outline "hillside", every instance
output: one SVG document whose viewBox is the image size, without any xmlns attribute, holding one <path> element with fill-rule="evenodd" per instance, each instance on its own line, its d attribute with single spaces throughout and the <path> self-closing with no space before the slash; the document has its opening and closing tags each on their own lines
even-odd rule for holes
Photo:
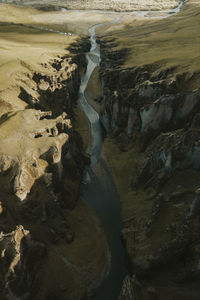
<svg viewBox="0 0 200 300">
<path fill-rule="evenodd" d="M 115 0 L 111 1 L 103 0 L 92 0 L 94 1 L 88 0 L 46 0 L 42 1 L 38 0 L 1 0 L 0 3 L 12 3 L 21 5 L 36 6 L 46 10 L 57 10 L 62 7 L 69 9 L 89 9 L 89 10 L 93 9 L 110 10 L 122 11 L 145 10 L 154 10 L 169 9 L 174 7 L 178 5 L 179 1 L 177 0 L 169 0 L 165 1 L 161 0 L 141 0 L 143 1 L 135 0 Z"/>
<path fill-rule="evenodd" d="M 199 197 L 199 164 L 200 154 L 199 149 L 200 77 L 200 24 L 199 20 L 200 8 L 198 1 L 187 1 L 180 13 L 170 18 L 151 20 L 142 20 L 126 17 L 122 18 L 126 24 L 116 24 L 103 30 L 99 29 L 98 36 L 101 44 L 102 61 L 100 71 L 100 75 L 104 88 L 104 99 L 98 99 L 101 106 L 101 120 L 108 133 L 104 146 L 104 155 L 112 171 L 121 198 L 123 226 L 122 235 L 127 252 L 131 276 L 126 278 L 120 299 L 150 299 L 169 300 L 198 299 L 200 294 L 199 287 L 199 270 L 197 266 L 199 258 Z"/>
</svg>

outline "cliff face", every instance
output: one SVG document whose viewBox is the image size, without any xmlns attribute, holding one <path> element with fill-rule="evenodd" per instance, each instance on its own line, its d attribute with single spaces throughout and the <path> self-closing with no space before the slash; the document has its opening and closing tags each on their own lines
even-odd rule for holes
<svg viewBox="0 0 200 300">
<path fill-rule="evenodd" d="M 112 41 L 101 41 L 102 60 L 100 74 L 104 89 L 104 97 L 100 100 L 102 108 L 101 113 L 102 124 L 110 135 L 105 144 L 105 153 L 117 183 L 122 203 L 122 214 L 124 227 L 122 231 L 122 236 L 127 253 L 130 276 L 125 279 L 120 299 L 197 299 L 199 295 L 199 269 L 198 265 L 200 240 L 199 235 L 199 194 L 200 162 L 199 139 L 200 129 L 199 125 L 200 101 L 200 72 L 184 71 L 177 67 L 166 67 L 155 64 L 126 68 L 122 67 L 125 50 L 112 50 Z M 122 178 L 120 174 L 124 174 L 126 178 Z M 192 288 L 192 292 L 188 291 Z"/>
<path fill-rule="evenodd" d="M 20 88 L 19 98 L 27 105 L 25 110 L 17 110 L 10 106 L 1 116 L 0 131 L 0 182 L 1 186 L 0 197 L 0 249 L 1 255 L 0 262 L 1 266 L 0 277 L 1 285 L 0 298 L 5 299 L 13 297 L 28 299 L 83 299 L 97 286 L 107 272 L 108 264 L 108 250 L 105 236 L 97 219 L 92 212 L 80 199 L 80 188 L 84 167 L 90 160 L 84 153 L 82 141 L 78 132 L 73 129 L 76 118 L 74 111 L 80 83 L 80 70 L 84 71 L 86 62 L 83 53 L 84 49 L 88 47 L 88 43 L 84 42 L 79 45 L 77 54 L 66 57 L 61 57 L 45 62 L 43 67 L 49 71 L 45 74 L 35 72 L 24 81 Z"/>
</svg>

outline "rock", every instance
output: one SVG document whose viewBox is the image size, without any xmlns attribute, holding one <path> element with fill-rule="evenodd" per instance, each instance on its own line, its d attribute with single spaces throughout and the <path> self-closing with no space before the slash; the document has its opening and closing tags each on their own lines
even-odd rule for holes
<svg viewBox="0 0 200 300">
<path fill-rule="evenodd" d="M 52 185 L 53 175 L 52 173 L 47 173 L 45 172 L 43 176 L 44 181 L 46 185 L 46 186 L 50 187 Z"/>
<path fill-rule="evenodd" d="M 74 121 L 74 115 L 73 108 L 76 102 L 80 82 L 79 67 L 83 70 L 87 66 L 81 43 L 75 43 L 73 58 L 69 58 L 70 52 L 63 58 L 53 59 L 42 66 L 44 73 L 28 72 L 27 76 L 17 72 L 17 86 L 13 87 L 17 94 L 21 84 L 23 85 L 18 96 L 21 107 L 8 105 L 7 111 L 1 119 L 0 130 L 0 171 L 1 197 L 3 203 L 0 207 L 0 230 L 4 230 L 0 237 L 0 299 L 46 299 L 51 296 L 55 299 L 79 299 L 86 298 L 90 288 L 106 276 L 109 267 L 107 249 L 107 242 L 103 232 L 99 232 L 95 226 L 91 227 L 94 213 L 79 199 L 80 186 L 85 165 L 90 162 L 89 156 L 84 157 L 81 137 L 72 127 L 71 121 Z M 87 243 L 73 243 L 76 232 L 78 237 Z M 86 260 L 91 267 L 86 266 L 86 273 L 82 268 Z M 64 225 L 67 221 L 73 224 L 72 229 Z M 69 251 L 73 251 L 73 261 L 69 257 Z M 88 46 L 88 39 L 84 39 L 85 43 L 84 48 Z M 60 291 L 60 286 L 66 286 L 65 290 Z M 73 203 L 73 211 L 69 211 L 71 203 Z M 18 224 L 22 224 L 20 228 L 14 229 Z M 89 232 L 88 238 L 84 233 Z M 100 266 L 99 260 L 104 261 Z M 98 250 L 93 249 L 95 244 Z"/>
<path fill-rule="evenodd" d="M 13 185 L 12 188 L 17 197 L 22 201 L 26 199 L 27 195 L 30 191 L 35 181 L 45 173 L 45 169 L 48 164 L 55 164 L 61 160 L 61 149 L 68 139 L 68 135 L 65 132 L 59 133 L 52 137 L 51 131 L 58 123 L 65 124 L 69 128 L 71 127 L 70 122 L 65 116 L 60 116 L 55 119 L 46 119 L 46 115 L 50 116 L 50 114 L 32 109 L 27 109 L 10 116 L 9 120 L 5 124 L 3 128 L 0 128 L 1 140 L 2 147 L 0 147 L 0 170 L 2 174 L 9 169 L 10 171 L 10 181 Z M 41 135 L 37 137 L 39 133 Z"/>
<path fill-rule="evenodd" d="M 190 210 L 188 214 L 188 216 L 199 216 L 200 214 L 200 191 L 198 188 L 195 192 L 196 195 L 191 202 L 190 206 Z"/>
<path fill-rule="evenodd" d="M 146 285 L 139 290 L 135 288 L 130 275 L 124 280 L 120 299 L 165 299 L 187 297 L 182 289 L 195 280 L 199 281 L 199 272 L 195 266 L 199 259 L 198 250 L 194 250 L 195 245 L 199 244 L 200 193 L 198 189 L 200 164 L 200 98 L 199 71 L 195 73 L 183 70 L 181 74 L 176 67 L 165 67 L 165 62 L 161 67 L 155 64 L 131 67 L 127 68 L 119 62 L 113 62 L 112 53 L 120 58 L 120 53 L 116 54 L 116 41 L 107 36 L 101 43 L 102 60 L 100 73 L 104 89 L 104 97 L 102 103 L 101 119 L 106 130 L 111 133 L 109 137 L 113 147 L 118 147 L 117 154 L 113 153 L 112 164 L 114 176 L 118 176 L 126 170 L 125 175 L 131 184 L 131 189 L 127 189 L 127 184 L 120 180 L 120 193 L 125 213 L 122 232 L 123 243 L 125 246 L 129 264 L 130 274 L 135 274 Z M 171 289 L 171 283 L 180 277 L 176 273 L 183 274 L 179 282 L 184 279 L 184 283 L 176 286 L 177 292 Z M 134 221 L 126 220 L 126 214 L 134 217 Z M 126 196 L 129 192 L 131 196 L 130 207 Z M 120 149 L 127 151 L 127 156 L 119 153 Z M 187 296 L 193 299 L 193 291 Z M 125 134 L 129 143 L 130 149 L 127 145 Z M 137 194 L 132 192 L 137 188 Z M 158 280 L 159 287 L 157 292 Z"/>
<path fill-rule="evenodd" d="M 200 188 L 198 188 L 197 190 L 196 188 L 195 194 L 198 196 L 200 196 Z"/>
<path fill-rule="evenodd" d="M 151 185 L 153 180 L 157 180 L 156 184 L 159 185 L 160 181 L 168 179 L 170 175 L 176 170 L 181 170 L 191 168 L 198 170 L 200 169 L 200 159 L 199 130 L 192 129 L 185 132 L 182 130 L 176 131 L 172 133 L 164 133 L 159 136 L 152 144 L 147 153 L 146 160 L 141 167 L 140 175 L 139 173 L 136 184 L 138 185 L 141 183 L 147 183 L 151 178 Z M 158 175 L 162 172 L 161 179 Z"/>
<path fill-rule="evenodd" d="M 22 225 L 20 225 L 15 228 L 17 229 L 8 234 L 0 233 L 0 250 L 1 254 L 0 258 L 0 262 L 3 267 L 0 272 L 2 277 L 5 279 L 3 288 L 4 294 L 7 298 L 15 297 L 19 295 L 30 295 L 30 288 L 35 280 L 35 272 L 37 268 L 39 263 L 44 259 L 45 255 L 45 246 L 37 242 L 32 241 L 30 236 L 30 232 L 24 229 Z M 32 256 L 35 250 L 35 257 Z"/>
<path fill-rule="evenodd" d="M 4 214 L 3 213 L 3 206 L 1 200 L 0 202 L 0 215 Z"/>
<path fill-rule="evenodd" d="M 156 291 L 157 290 L 153 287 L 148 287 L 147 290 L 148 296 L 149 298 L 147 299 L 152 300 L 157 300 L 158 299 Z"/>
<path fill-rule="evenodd" d="M 124 280 L 123 279 L 123 283 L 120 296 L 119 299 L 122 300 L 136 300 L 135 292 L 134 291 L 134 287 L 132 286 L 132 282 L 130 276 L 126 276 Z"/>
</svg>

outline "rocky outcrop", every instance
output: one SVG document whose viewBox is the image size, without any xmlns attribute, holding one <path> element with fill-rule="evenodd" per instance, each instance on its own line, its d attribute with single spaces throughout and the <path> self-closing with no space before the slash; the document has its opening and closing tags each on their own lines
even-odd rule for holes
<svg viewBox="0 0 200 300">
<path fill-rule="evenodd" d="M 109 267 L 109 253 L 105 235 L 98 220 L 91 209 L 80 200 L 80 188 L 85 165 L 90 163 L 90 159 L 84 152 L 83 143 L 79 134 L 73 127 L 76 117 L 74 112 L 80 83 L 80 73 L 84 71 L 86 64 L 83 52 L 88 46 L 87 42 L 82 41 L 79 45 L 71 45 L 71 57 L 59 57 L 44 63 L 45 73 L 35 73 L 23 80 L 18 97 L 28 104 L 25 110 L 15 110 L 11 107 L 1 116 L 0 125 L 0 182 L 1 186 L 0 195 L 0 267 L 1 299 L 82 299 L 90 294 L 93 289 L 97 287 L 106 275 Z M 74 46 L 78 52 L 73 54 Z"/>
<path fill-rule="evenodd" d="M 26 230 L 20 224 L 15 230 L 10 233 L 5 234 L 3 233 L 0 234 L 0 247 L 1 255 L 0 259 L 1 269 L 1 292 L 0 294 L 2 299 L 11 299 L 16 297 L 26 299 L 30 299 L 30 292 L 32 288 L 37 282 L 37 271 L 42 260 L 44 261 L 47 251 L 46 247 L 44 244 L 31 240 L 30 232 Z"/>
<path fill-rule="evenodd" d="M 72 58 L 68 57 L 64 58 L 58 58 L 53 60 L 48 63 L 45 63 L 43 67 L 47 70 L 47 74 L 34 73 L 32 79 L 34 83 L 33 87 L 31 88 L 28 86 L 21 87 L 21 92 L 19 97 L 29 105 L 29 107 L 43 110 L 51 110 L 54 115 L 58 115 L 65 111 L 71 116 L 72 110 L 72 105 L 75 100 L 77 95 L 80 82 L 80 76 L 79 72 L 77 68 L 77 64 L 84 70 L 85 66 L 85 62 L 84 57 L 80 54 L 78 54 L 77 57 Z"/>
<path fill-rule="evenodd" d="M 7 116 L 7 120 L 0 129 L 1 142 L 0 157 L 0 172 L 2 177 L 9 172 L 9 177 L 10 187 L 6 186 L 6 189 L 10 189 L 17 196 L 19 200 L 24 201 L 29 193 L 36 180 L 44 174 L 48 164 L 57 164 L 61 163 L 62 146 L 67 143 L 71 126 L 70 121 L 65 113 L 55 119 L 45 119 L 51 116 L 51 112 L 42 112 L 38 110 L 28 109 Z"/>
<path fill-rule="evenodd" d="M 122 236 L 128 257 L 128 267 L 131 274 L 124 281 L 120 299 L 195 299 L 199 293 L 198 285 L 199 281 L 198 259 L 199 239 L 199 170 L 200 166 L 199 137 L 200 88 L 198 79 L 199 72 L 182 72 L 176 68 L 164 68 L 163 66 L 153 65 L 124 69 L 120 62 L 112 64 L 112 42 L 102 41 L 102 48 L 104 59 L 101 64 L 100 74 L 104 89 L 104 95 L 102 102 L 101 118 L 103 126 L 122 152 L 128 152 L 121 157 L 128 157 L 129 168 L 125 162 L 127 172 L 132 175 L 130 182 L 130 188 L 125 195 L 121 192 L 122 208 L 126 211 L 126 204 L 130 208 L 128 212 L 128 218 L 124 220 Z M 118 153 L 115 167 L 119 173 L 120 167 L 123 163 Z M 194 292 L 186 292 L 192 287 Z M 131 161 L 131 152 L 135 157 Z M 123 190 L 120 185 L 119 191 Z"/>
</svg>

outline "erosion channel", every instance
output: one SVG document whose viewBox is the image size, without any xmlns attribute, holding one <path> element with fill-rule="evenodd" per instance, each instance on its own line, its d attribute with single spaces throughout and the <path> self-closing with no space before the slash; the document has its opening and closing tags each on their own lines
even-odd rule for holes
<svg viewBox="0 0 200 300">
<path fill-rule="evenodd" d="M 124 249 L 120 239 L 120 235 L 122 227 L 120 211 L 120 203 L 116 188 L 111 175 L 107 166 L 101 155 L 103 139 L 102 134 L 102 128 L 98 114 L 91 106 L 88 102 L 85 93 L 89 80 L 96 67 L 100 65 L 101 58 L 99 45 L 97 45 L 95 31 L 97 28 L 108 24 L 109 23 L 93 25 L 89 30 L 91 45 L 90 52 L 86 54 L 86 56 L 88 63 L 86 72 L 81 81 L 81 84 L 79 92 L 79 104 L 89 120 L 91 135 L 91 141 L 88 147 L 88 152 L 91 157 L 91 164 L 85 170 L 81 192 L 81 196 L 86 203 L 95 211 L 104 228 L 107 237 L 110 250 L 110 268 L 109 273 L 106 279 L 96 292 L 94 298 L 98 300 L 105 299 L 118 299 L 120 292 L 123 280 L 127 272 L 125 260 Z M 119 23 L 124 15 L 139 16 L 146 18 L 165 18 L 177 13 L 180 11 L 183 1 L 181 1 L 179 6 L 170 11 L 154 12 L 134 12 L 128 13 L 102 12 L 103 13 L 113 14 L 113 24 Z"/>
<path fill-rule="evenodd" d="M 102 144 L 102 130 L 98 114 L 88 103 L 84 93 L 91 75 L 94 70 L 100 63 L 100 51 L 96 42 L 95 29 L 102 24 L 91 27 L 89 31 L 90 33 L 91 47 L 90 52 L 86 54 L 88 62 L 86 73 L 82 79 L 79 94 L 79 103 L 84 111 L 90 123 L 91 135 L 91 142 L 88 148 L 88 151 L 91 156 L 91 162 L 90 166 L 86 168 L 82 186 L 82 196 L 84 201 L 95 211 L 103 226 L 106 233 L 110 249 L 110 254 L 107 256 L 111 263 L 109 274 L 107 278 L 99 290 L 98 290 L 94 299 L 117 299 L 119 294 L 123 279 L 126 273 L 124 258 L 124 250 L 120 238 L 121 225 L 120 208 L 120 203 L 118 195 L 110 173 L 105 162 L 101 156 Z"/>
</svg>

